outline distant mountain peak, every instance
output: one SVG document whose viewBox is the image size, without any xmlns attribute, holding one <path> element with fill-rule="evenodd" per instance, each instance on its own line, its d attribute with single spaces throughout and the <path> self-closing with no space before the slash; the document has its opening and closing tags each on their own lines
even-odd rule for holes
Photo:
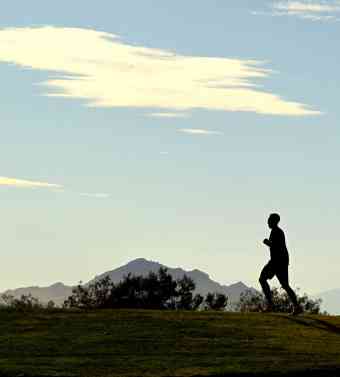
<svg viewBox="0 0 340 377">
<path fill-rule="evenodd" d="M 126 266 L 137 265 L 148 265 L 150 264 L 159 265 L 161 264 L 155 261 L 148 260 L 144 258 L 137 258 L 127 263 Z"/>
<path fill-rule="evenodd" d="M 191 271 L 188 271 L 195 276 L 201 278 L 210 278 L 209 274 L 198 269 L 195 269 Z"/>
<path fill-rule="evenodd" d="M 57 282 L 53 284 L 49 287 L 52 288 L 61 288 L 66 286 L 61 282 Z"/>
<path fill-rule="evenodd" d="M 128 265 L 136 263 L 144 263 L 149 262 L 147 259 L 143 258 L 137 258 L 133 260 L 132 260 L 126 264 Z"/>
<path fill-rule="evenodd" d="M 128 274 L 145 276 L 150 272 L 158 272 L 159 268 L 162 267 L 167 268 L 169 274 L 173 276 L 174 279 L 179 279 L 186 275 L 194 280 L 196 284 L 195 292 L 205 295 L 209 292 L 215 293 L 223 293 L 227 295 L 231 303 L 238 301 L 241 293 L 251 288 L 247 287 L 244 283 L 238 282 L 229 286 L 222 285 L 210 278 L 209 274 L 198 269 L 194 269 L 190 271 L 187 271 L 180 267 L 172 268 L 155 261 L 151 261 L 144 258 L 137 258 L 120 267 L 97 276 L 85 285 L 91 284 L 94 280 L 99 280 L 107 276 L 109 276 L 113 283 L 117 283 L 123 279 Z"/>
</svg>

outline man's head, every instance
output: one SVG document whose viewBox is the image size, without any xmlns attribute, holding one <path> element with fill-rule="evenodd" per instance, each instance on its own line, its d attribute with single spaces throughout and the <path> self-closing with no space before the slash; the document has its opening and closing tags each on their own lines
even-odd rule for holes
<svg viewBox="0 0 340 377">
<path fill-rule="evenodd" d="M 271 229 L 277 226 L 280 221 L 280 215 L 276 213 L 272 213 L 272 215 L 271 213 L 268 219 L 268 225 L 270 229 Z"/>
</svg>

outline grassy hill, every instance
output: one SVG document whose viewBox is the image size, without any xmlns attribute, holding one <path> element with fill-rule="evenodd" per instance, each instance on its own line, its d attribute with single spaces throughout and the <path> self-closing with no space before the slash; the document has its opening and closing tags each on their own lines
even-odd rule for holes
<svg viewBox="0 0 340 377">
<path fill-rule="evenodd" d="M 272 376 L 276 375 L 299 376 L 331 376 L 340 373 L 340 317 L 316 317 L 308 316 L 294 317 L 277 314 L 241 314 L 210 312 L 171 312 L 122 310 L 118 311 L 107 310 L 88 312 L 73 312 L 61 311 L 30 313 L 17 313 L 0 310 L 0 376 L 134 376 Z"/>
</svg>

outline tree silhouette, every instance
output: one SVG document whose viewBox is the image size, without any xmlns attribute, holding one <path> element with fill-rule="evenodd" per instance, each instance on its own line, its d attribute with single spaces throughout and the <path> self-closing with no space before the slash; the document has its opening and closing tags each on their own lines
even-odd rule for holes
<svg viewBox="0 0 340 377">
<path fill-rule="evenodd" d="M 217 294 L 211 294 L 212 300 L 206 298 L 206 300 L 199 294 L 194 295 L 193 293 L 196 287 L 195 282 L 191 278 L 186 275 L 179 279 L 175 280 L 168 272 L 167 268 L 160 268 L 157 273 L 151 272 L 146 276 L 137 276 L 130 274 L 124 276 L 123 280 L 116 284 L 113 283 L 108 276 L 93 283 L 86 286 L 80 284 L 73 290 L 72 294 L 64 303 L 64 308 L 80 308 L 84 309 L 109 308 L 154 309 L 161 310 L 165 309 L 190 310 L 197 310 L 205 306 L 206 309 L 220 310 L 226 307 L 227 299 L 225 295 Z"/>
</svg>

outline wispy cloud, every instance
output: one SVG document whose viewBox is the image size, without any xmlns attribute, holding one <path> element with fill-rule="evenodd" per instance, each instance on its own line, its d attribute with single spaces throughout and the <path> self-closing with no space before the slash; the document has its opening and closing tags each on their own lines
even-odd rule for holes
<svg viewBox="0 0 340 377">
<path fill-rule="evenodd" d="M 71 193 L 72 191 L 67 190 L 63 185 L 45 182 L 36 181 L 32 180 L 27 180 L 9 177 L 0 176 L 0 186 L 4 186 L 8 187 L 19 188 L 33 189 L 38 188 L 48 189 L 56 193 Z M 74 194 L 79 195 L 84 197 L 100 199 L 108 199 L 111 195 L 107 193 L 91 193 L 77 192 L 73 192 Z"/>
<path fill-rule="evenodd" d="M 180 128 L 182 129 L 178 129 L 178 131 L 184 133 L 192 135 L 223 135 L 223 133 L 218 131 L 209 130 L 205 129 L 185 128 Z"/>
<path fill-rule="evenodd" d="M 7 186 L 23 188 L 45 188 L 62 189 L 62 185 L 44 182 L 35 181 L 19 179 L 15 178 L 4 177 L 0 177 L 0 186 Z"/>
<path fill-rule="evenodd" d="M 254 112 L 263 114 L 296 116 L 315 115 L 321 113 L 299 102 L 285 100 L 279 95 L 271 93 L 257 86 L 257 80 L 271 76 L 272 72 L 259 61 L 214 57 L 186 56 L 163 50 L 132 45 L 122 42 L 118 36 L 94 30 L 75 28 L 39 27 L 37 28 L 7 28 L 0 30 L 0 62 L 14 63 L 19 66 L 50 72 L 50 78 L 44 84 L 47 89 L 47 95 L 82 99 L 86 100 L 89 106 L 110 107 L 156 108 L 165 112 L 186 112 L 196 108 L 227 111 L 239 111 Z"/>
<path fill-rule="evenodd" d="M 153 113 L 149 113 L 148 115 L 149 117 L 162 118 L 185 118 L 189 116 L 189 114 L 187 113 L 169 112 L 157 112 Z"/>
<path fill-rule="evenodd" d="M 340 3 L 338 2 L 332 3 L 331 1 L 325 2 L 301 1 L 288 1 L 284 2 L 282 1 L 274 4 L 274 9 L 291 12 L 298 12 L 321 13 L 325 13 L 340 12 Z"/>
<path fill-rule="evenodd" d="M 286 0 L 288 1 L 278 1 L 274 2 L 270 5 L 271 11 L 254 11 L 253 14 L 258 15 L 285 16 L 292 16 L 297 17 L 303 19 L 314 21 L 332 21 L 339 20 L 340 14 L 340 0 L 332 1 L 310 1 L 306 0 L 296 1 Z"/>
</svg>

